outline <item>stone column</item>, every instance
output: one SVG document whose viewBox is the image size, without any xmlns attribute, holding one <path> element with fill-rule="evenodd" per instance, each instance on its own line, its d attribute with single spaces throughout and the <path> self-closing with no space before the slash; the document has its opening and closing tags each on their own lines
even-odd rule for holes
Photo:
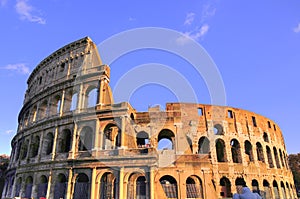
<svg viewBox="0 0 300 199">
<path fill-rule="evenodd" d="M 67 190 L 67 194 L 66 199 L 71 199 L 72 197 L 72 184 L 73 172 L 71 167 L 69 170 L 68 181 Z"/>
<path fill-rule="evenodd" d="M 125 116 L 121 116 L 121 134 L 120 143 L 121 141 L 120 146 L 123 148 L 125 144 L 124 145 L 125 141 L 125 127 L 126 117 Z"/>
<path fill-rule="evenodd" d="M 91 197 L 89 198 L 93 199 L 96 199 L 96 193 L 95 195 L 96 189 L 96 168 L 93 168 L 92 172 L 91 183 Z"/>
<path fill-rule="evenodd" d="M 150 195 L 150 199 L 155 199 L 154 193 L 155 185 L 155 179 L 154 181 L 155 175 L 155 170 L 154 168 L 150 168 L 150 172 L 149 176 L 150 176 L 149 182 L 150 186 L 149 184 L 150 189 L 149 191 Z"/>
<path fill-rule="evenodd" d="M 54 138 L 53 143 L 52 156 L 52 160 L 54 160 L 56 155 L 56 148 L 58 147 L 57 143 L 58 135 L 58 128 L 56 125 L 55 130 L 54 136 L 53 140 Z"/>
<path fill-rule="evenodd" d="M 64 110 L 63 106 L 64 108 L 65 96 L 65 90 L 63 90 L 61 98 L 61 101 L 59 109 L 59 116 L 61 117 L 63 114 Z"/>
<path fill-rule="evenodd" d="M 50 198 L 50 194 L 52 195 L 51 199 L 53 196 L 53 191 L 51 191 L 51 187 L 52 183 L 51 184 L 52 180 L 52 170 L 51 168 L 48 180 L 47 192 L 46 197 L 47 198 L 49 199 Z"/>
<path fill-rule="evenodd" d="M 125 196 L 124 198 L 124 168 L 120 168 L 119 172 L 119 176 L 117 177 L 119 177 L 118 181 L 119 183 L 118 182 L 119 190 L 118 197 L 119 199 L 126 198 Z"/>
</svg>

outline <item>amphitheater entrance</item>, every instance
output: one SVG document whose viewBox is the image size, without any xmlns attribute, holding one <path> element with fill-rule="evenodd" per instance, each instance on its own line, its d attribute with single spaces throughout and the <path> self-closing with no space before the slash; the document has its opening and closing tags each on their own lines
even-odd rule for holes
<svg viewBox="0 0 300 199">
<path fill-rule="evenodd" d="M 133 174 L 129 177 L 128 185 L 127 198 L 130 199 L 146 199 L 146 179 L 144 175 L 137 173 Z"/>
<path fill-rule="evenodd" d="M 232 196 L 231 189 L 231 183 L 229 179 L 225 177 L 222 177 L 220 180 L 221 191 L 220 196 L 223 198 L 227 198 Z"/>
<path fill-rule="evenodd" d="M 160 178 L 160 183 L 164 191 L 166 196 L 168 197 L 166 198 L 177 198 L 178 196 L 177 187 L 177 183 L 176 179 L 175 179 L 171 176 L 167 175 Z"/>
<path fill-rule="evenodd" d="M 67 186 L 67 180 L 65 175 L 63 174 L 59 174 L 57 177 L 55 185 L 54 194 L 54 199 L 65 199 L 66 190 Z"/>
<path fill-rule="evenodd" d="M 191 176 L 187 178 L 186 183 L 186 190 L 187 198 L 203 198 L 203 188 L 201 179 L 196 176 Z"/>
<path fill-rule="evenodd" d="M 116 186 L 117 188 L 116 180 L 115 176 L 111 173 L 107 172 L 101 177 L 100 184 L 100 194 L 99 192 L 100 199 L 112 199 L 116 198 Z"/>
<path fill-rule="evenodd" d="M 77 177 L 76 179 L 74 191 L 73 198 L 76 199 L 89 199 L 89 179 L 87 175 L 83 173 L 80 173 Z"/>
</svg>

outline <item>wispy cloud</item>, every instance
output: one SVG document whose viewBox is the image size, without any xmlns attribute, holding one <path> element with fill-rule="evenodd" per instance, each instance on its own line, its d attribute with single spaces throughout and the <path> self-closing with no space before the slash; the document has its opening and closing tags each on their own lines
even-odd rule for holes
<svg viewBox="0 0 300 199">
<path fill-rule="evenodd" d="M 292 30 L 296 33 L 300 33 L 300 23 L 298 23 L 297 27 L 296 27 Z"/>
<path fill-rule="evenodd" d="M 14 131 L 10 129 L 11 130 L 6 130 L 5 133 L 6 134 L 8 135 L 14 133 Z"/>
<path fill-rule="evenodd" d="M 17 0 L 17 2 L 15 6 L 16 10 L 16 12 L 21 16 L 19 17 L 23 20 L 27 20 L 31 22 L 39 23 L 40 24 L 44 24 L 46 23 L 45 19 L 33 13 L 39 12 L 35 8 L 28 3 L 28 0 Z"/>
<path fill-rule="evenodd" d="M 204 35 L 207 34 L 207 33 L 209 29 L 209 25 L 207 24 L 205 24 L 200 27 L 195 29 L 194 31 L 188 32 L 183 33 L 183 35 L 181 37 L 177 38 L 176 43 L 180 45 L 184 45 L 193 40 L 197 40 L 196 41 L 202 38 L 203 38 Z"/>
<path fill-rule="evenodd" d="M 201 22 L 203 22 L 210 18 L 214 16 L 216 12 L 216 8 L 214 7 L 210 4 L 207 4 L 203 6 L 202 11 L 201 18 Z"/>
<path fill-rule="evenodd" d="M 193 12 L 189 13 L 186 15 L 186 18 L 184 22 L 184 25 L 191 25 L 194 20 L 195 17 L 195 13 L 191 13 Z"/>
<path fill-rule="evenodd" d="M 24 75 L 29 74 L 29 69 L 26 65 L 25 63 L 19 63 L 15 64 L 9 64 L 3 67 L 0 68 L 3 69 L 11 71 L 14 71 L 18 73 L 24 74 L 26 74 Z"/>
<path fill-rule="evenodd" d="M 0 0 L 0 4 L 2 7 L 6 5 L 7 1 L 8 0 Z"/>
</svg>

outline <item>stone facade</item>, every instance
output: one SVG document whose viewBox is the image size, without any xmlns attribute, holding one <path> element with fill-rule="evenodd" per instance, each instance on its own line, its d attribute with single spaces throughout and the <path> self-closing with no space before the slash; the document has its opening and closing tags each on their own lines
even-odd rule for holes
<svg viewBox="0 0 300 199">
<path fill-rule="evenodd" d="M 237 177 L 244 177 L 250 189 L 260 189 L 265 198 L 296 198 L 292 174 L 288 166 L 286 148 L 281 130 L 272 120 L 252 112 L 235 108 L 209 105 L 184 103 L 166 103 L 166 110 L 162 110 L 158 107 L 149 108 L 148 112 L 138 112 L 127 102 L 115 104 L 109 84 L 110 76 L 110 68 L 102 63 L 95 44 L 88 38 L 83 38 L 61 48 L 42 61 L 34 70 L 30 76 L 23 106 L 18 117 L 18 131 L 11 143 L 12 147 L 11 160 L 6 176 L 6 184 L 2 198 L 11 198 L 15 197 L 30 198 L 105 199 L 114 198 L 147 199 L 182 198 L 230 198 L 235 191 L 235 181 Z"/>
</svg>

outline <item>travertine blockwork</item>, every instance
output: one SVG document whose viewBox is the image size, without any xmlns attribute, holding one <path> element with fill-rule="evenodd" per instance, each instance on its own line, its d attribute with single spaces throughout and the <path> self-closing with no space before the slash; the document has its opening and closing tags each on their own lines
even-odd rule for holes
<svg viewBox="0 0 300 199">
<path fill-rule="evenodd" d="M 199 104 L 179 103 L 167 103 L 165 111 L 155 107 L 149 108 L 149 112 L 138 112 L 127 103 L 114 104 L 112 94 L 109 86 L 110 68 L 102 64 L 95 44 L 88 38 L 83 38 L 61 48 L 42 61 L 34 70 L 30 76 L 23 106 L 18 117 L 19 124 L 18 131 L 11 143 L 12 147 L 11 160 L 6 177 L 6 185 L 3 194 L 4 198 L 20 197 L 29 198 L 72 198 L 76 199 L 95 198 L 105 199 L 110 198 L 162 199 L 167 198 L 229 198 L 235 190 L 235 181 L 237 177 L 244 177 L 250 189 L 259 189 L 266 198 L 297 198 L 292 175 L 287 163 L 287 154 L 282 133 L 279 127 L 271 120 L 255 113 L 235 108 Z"/>
</svg>

